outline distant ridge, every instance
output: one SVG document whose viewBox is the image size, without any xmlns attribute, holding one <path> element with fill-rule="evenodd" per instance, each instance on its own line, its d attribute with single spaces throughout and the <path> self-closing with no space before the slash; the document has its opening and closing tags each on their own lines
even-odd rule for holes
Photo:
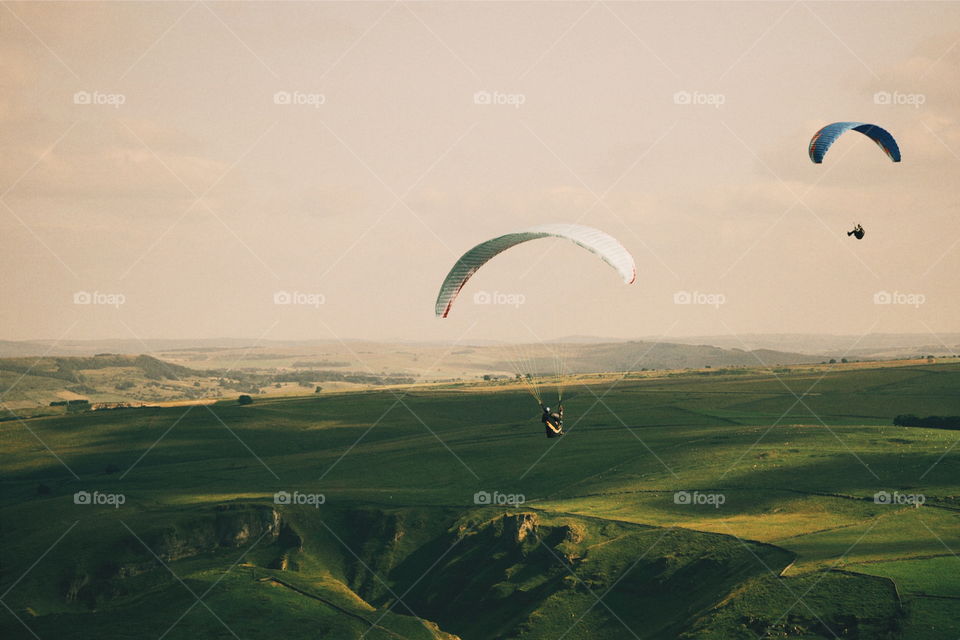
<svg viewBox="0 0 960 640">
<path fill-rule="evenodd" d="M 703 346 L 742 351 L 759 350 L 825 358 L 889 359 L 931 354 L 944 356 L 960 352 L 960 333 L 924 334 L 869 334 L 864 336 L 811 334 L 761 334 L 649 337 L 629 339 L 584 335 L 565 336 L 545 341 L 552 345 L 605 345 L 634 343 Z M 202 351 L 241 349 L 317 348 L 341 344 L 336 340 L 258 340 L 254 338 L 225 338 L 202 339 L 150 339 L 146 340 L 118 339 L 90 340 L 38 340 L 18 341 L 0 340 L 0 357 L 85 356 L 107 353 L 134 355 L 193 350 Z M 384 350 L 398 348 L 443 347 L 450 345 L 442 342 L 393 340 L 384 341 L 352 339 L 344 342 L 353 345 L 365 345 Z M 461 342 L 460 346 L 486 348 L 510 345 L 508 341 L 474 340 Z"/>
</svg>

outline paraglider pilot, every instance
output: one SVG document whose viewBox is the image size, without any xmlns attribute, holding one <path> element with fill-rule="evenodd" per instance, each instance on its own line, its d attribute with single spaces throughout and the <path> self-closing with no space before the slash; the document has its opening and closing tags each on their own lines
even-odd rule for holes
<svg viewBox="0 0 960 640">
<path fill-rule="evenodd" d="M 562 405 L 558 405 L 558 412 L 551 412 L 550 407 L 541 404 L 543 411 L 541 419 L 545 427 L 545 433 L 546 437 L 551 438 L 558 437 L 564 435 L 562 419 L 563 413 Z"/>
<path fill-rule="evenodd" d="M 855 236 L 858 240 L 863 238 L 865 234 L 863 227 L 859 223 L 855 225 L 854 229 L 847 233 L 848 237 L 851 236 Z"/>
</svg>

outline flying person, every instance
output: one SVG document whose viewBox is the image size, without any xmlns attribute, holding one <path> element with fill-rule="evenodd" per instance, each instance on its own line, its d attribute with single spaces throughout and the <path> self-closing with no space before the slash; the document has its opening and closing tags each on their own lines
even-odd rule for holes
<svg viewBox="0 0 960 640">
<path fill-rule="evenodd" d="M 847 232 L 848 237 L 853 236 L 859 240 L 863 238 L 865 234 L 863 227 L 858 222 L 855 226 L 853 230 Z"/>
<path fill-rule="evenodd" d="M 562 424 L 562 417 L 560 413 L 552 412 L 549 406 L 542 405 L 543 411 L 541 418 L 542 423 L 544 424 L 546 437 L 551 438 L 558 437 L 564 435 Z"/>
</svg>

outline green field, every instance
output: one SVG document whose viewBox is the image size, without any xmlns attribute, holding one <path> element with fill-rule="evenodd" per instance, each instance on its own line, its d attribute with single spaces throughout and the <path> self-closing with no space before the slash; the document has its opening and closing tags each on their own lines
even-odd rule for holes
<svg viewBox="0 0 960 640">
<path fill-rule="evenodd" d="M 567 437 L 543 438 L 536 405 L 522 388 L 508 386 L 416 387 L 204 406 L 100 411 L 3 423 L 1 634 L 13 638 L 362 638 L 953 638 L 960 633 L 960 431 L 893 427 L 895 414 L 960 415 L 960 363 L 897 366 L 696 373 L 646 378 L 580 378 L 567 385 Z M 123 505 L 74 504 L 76 491 L 123 494 Z M 274 504 L 275 492 L 324 495 L 323 505 Z M 478 497 L 523 496 L 523 504 L 476 504 Z"/>
</svg>

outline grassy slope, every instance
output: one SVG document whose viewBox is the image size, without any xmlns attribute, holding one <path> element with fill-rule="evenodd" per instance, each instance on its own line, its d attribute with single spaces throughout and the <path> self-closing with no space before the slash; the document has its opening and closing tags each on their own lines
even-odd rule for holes
<svg viewBox="0 0 960 640">
<path fill-rule="evenodd" d="M 702 633 L 748 632 L 755 626 L 793 624 L 804 633 L 827 635 L 836 627 L 892 631 L 888 594 L 868 577 L 851 590 L 845 574 L 822 574 L 816 569 L 831 566 L 889 576 L 904 583 L 905 637 L 957 632 L 954 602 L 912 598 L 927 587 L 910 586 L 908 574 L 928 572 L 915 558 L 960 549 L 957 508 L 958 432 L 885 427 L 894 413 L 960 414 L 960 366 L 947 364 L 782 376 L 685 376 L 582 387 L 568 404 L 570 435 L 560 441 L 543 440 L 536 423 L 536 408 L 522 390 L 415 390 L 400 402 L 389 392 L 259 402 L 254 405 L 115 411 L 5 425 L 4 560 L 12 569 L 2 577 L 4 590 L 76 520 L 76 528 L 9 593 L 13 610 L 36 609 L 30 625 L 52 630 L 82 613 L 79 605 L 65 603 L 57 591 L 66 565 L 83 555 L 85 539 L 116 545 L 131 537 L 120 519 L 139 532 L 229 500 L 266 502 L 277 489 L 324 492 L 329 503 L 317 514 L 347 513 L 359 505 L 435 509 L 451 514 L 471 509 L 475 490 L 521 493 L 547 518 L 570 513 L 662 526 L 677 526 L 774 543 L 800 555 L 789 580 L 829 577 L 813 583 L 809 598 L 818 615 L 799 609 L 785 622 L 776 616 L 796 600 L 784 581 L 738 574 L 742 590 L 696 624 Z M 245 619 L 249 608 L 281 611 L 288 603 L 303 610 L 289 624 L 326 614 L 350 638 L 355 623 L 288 589 L 234 576 L 234 569 L 208 596 Z M 320 592 L 337 593 L 338 584 L 383 608 L 392 599 L 329 534 L 302 562 Z M 516 634 L 535 638 L 574 619 L 596 600 L 572 578 L 510 618 Z M 483 614 L 464 605 L 452 611 L 430 601 L 430 593 L 458 592 L 453 569 L 409 594 L 447 630 L 470 629 Z M 194 599 L 169 577 L 157 585 L 154 605 L 122 601 L 124 619 L 169 618 L 185 593 L 185 609 Z M 369 560 L 395 557 L 381 568 L 400 584 L 410 584 L 429 563 L 402 564 L 417 546 L 391 555 L 373 548 Z M 185 569 L 201 593 L 243 552 L 241 548 Z M 78 489 L 124 492 L 128 502 L 119 510 L 72 505 L 71 494 Z M 875 504 L 867 499 L 880 490 L 925 493 L 928 504 L 920 510 Z M 673 504 L 674 490 L 721 491 L 727 500 L 720 508 Z M 612 638 L 625 631 L 605 609 L 597 606 L 575 633 L 591 628 Z M 206 609 L 198 605 L 186 620 L 197 618 L 194 637 L 227 632 Z M 835 606 L 848 601 L 836 594 L 870 593 L 850 621 Z M 613 542 L 586 556 L 602 564 L 602 548 L 623 560 L 637 554 Z M 610 585 L 624 565 L 612 561 L 596 580 Z M 364 524 L 330 525 L 350 542 Z M 417 545 L 450 534 L 435 527 Z M 538 577 L 546 567 L 534 558 L 526 571 Z M 726 586 L 719 583 L 705 600 L 724 598 Z M 947 578 L 931 580 L 933 589 L 950 589 Z M 51 496 L 35 495 L 40 482 L 52 487 Z M 700 538 L 677 545 L 670 554 L 703 542 Z M 45 443 L 81 480 L 77 480 L 40 442 Z M 660 630 L 674 634 L 677 623 L 666 620 Z M 312 525 L 306 533 L 322 538 L 323 526 Z M 598 525 L 587 525 L 587 536 L 603 534 Z M 883 573 L 881 560 L 900 562 Z M 623 584 L 609 596 L 632 592 Z M 412 618 L 397 616 L 398 630 Z M 104 474 L 111 463 L 122 471 Z"/>
</svg>

